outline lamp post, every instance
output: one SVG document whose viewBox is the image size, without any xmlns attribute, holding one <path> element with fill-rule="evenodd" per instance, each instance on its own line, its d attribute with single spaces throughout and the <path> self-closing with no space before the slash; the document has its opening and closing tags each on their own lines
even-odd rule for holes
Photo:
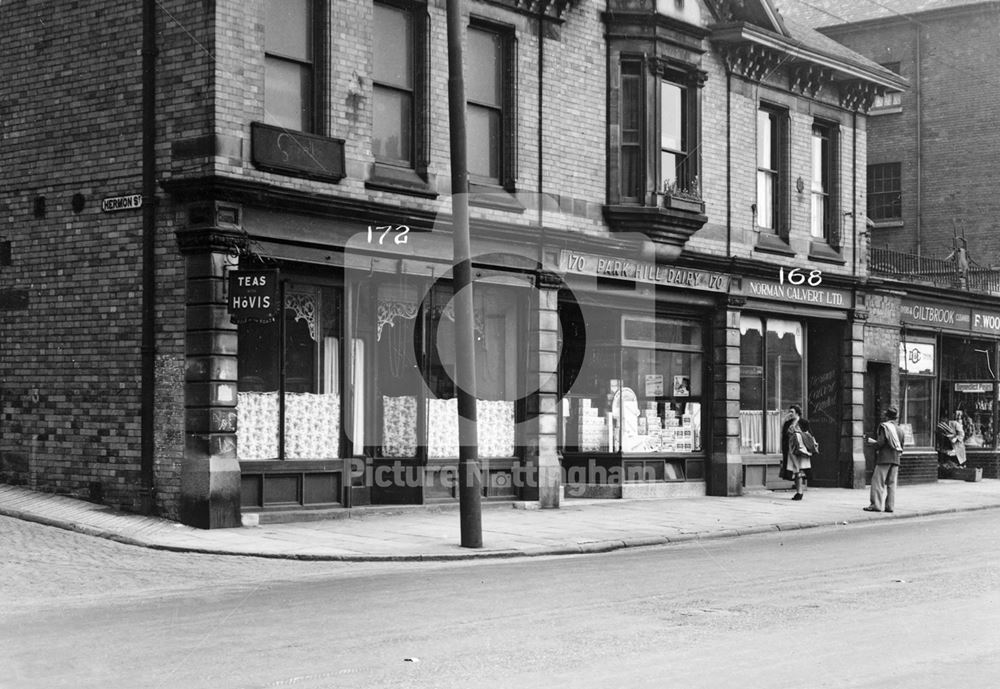
<svg viewBox="0 0 1000 689">
<path fill-rule="evenodd" d="M 447 25 L 449 80 L 449 115 L 452 207 L 453 267 L 455 316 L 456 386 L 459 420 L 459 497 L 462 547 L 482 548 L 481 503 L 481 483 L 478 454 L 476 403 L 476 377 L 473 294 L 468 206 L 468 184 L 462 38 L 460 0 L 447 0 Z"/>
</svg>

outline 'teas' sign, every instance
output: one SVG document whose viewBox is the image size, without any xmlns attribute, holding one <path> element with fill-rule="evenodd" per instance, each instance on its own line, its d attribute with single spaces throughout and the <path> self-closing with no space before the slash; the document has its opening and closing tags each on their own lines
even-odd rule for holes
<svg viewBox="0 0 1000 689">
<path fill-rule="evenodd" d="M 279 295 L 278 270 L 236 270 L 229 273 L 227 306 L 233 323 L 258 322 L 270 322 L 276 318 L 279 307 Z"/>
</svg>

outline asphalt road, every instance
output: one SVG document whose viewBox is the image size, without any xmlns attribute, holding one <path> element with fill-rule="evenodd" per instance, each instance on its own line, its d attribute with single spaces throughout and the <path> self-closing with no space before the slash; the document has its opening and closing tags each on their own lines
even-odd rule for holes
<svg viewBox="0 0 1000 689">
<path fill-rule="evenodd" d="M 110 687 L 317 688 L 346 687 L 673 687 L 942 689 L 1000 687 L 1000 539 L 996 534 L 999 512 L 990 510 L 939 517 L 770 534 L 587 556 L 448 564 L 356 564 L 283 561 L 151 551 L 0 517 L 0 688 Z"/>
</svg>

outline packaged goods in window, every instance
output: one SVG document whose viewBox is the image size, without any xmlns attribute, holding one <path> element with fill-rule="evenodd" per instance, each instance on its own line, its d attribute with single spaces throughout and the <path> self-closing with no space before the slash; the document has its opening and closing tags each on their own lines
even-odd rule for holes
<svg viewBox="0 0 1000 689">
<path fill-rule="evenodd" d="M 416 455 L 417 443 L 416 431 L 417 415 L 416 398 L 412 396 L 403 396 L 397 397 L 383 396 L 383 423 L 382 454 L 386 457 L 409 457 Z"/>
</svg>

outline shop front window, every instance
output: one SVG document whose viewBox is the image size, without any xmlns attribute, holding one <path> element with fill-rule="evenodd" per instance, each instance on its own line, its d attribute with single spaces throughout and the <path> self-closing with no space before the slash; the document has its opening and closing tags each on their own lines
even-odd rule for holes
<svg viewBox="0 0 1000 689">
<path fill-rule="evenodd" d="M 340 457 L 341 291 L 333 287 L 286 283 L 283 290 L 283 307 L 280 319 L 269 323 L 246 323 L 239 326 L 237 416 L 237 453 L 240 460 L 301 459 L 324 459 Z"/>
<path fill-rule="evenodd" d="M 790 405 L 802 406 L 804 397 L 804 329 L 801 322 L 781 319 L 770 319 L 753 316 L 741 316 L 740 373 L 740 443 L 742 452 L 774 454 L 780 452 L 782 417 Z"/>
<path fill-rule="evenodd" d="M 942 343 L 940 404 L 940 416 L 944 419 L 954 419 L 957 412 L 962 412 L 966 448 L 992 448 L 996 446 L 995 418 L 997 379 L 997 359 L 996 344 L 990 341 L 961 338 L 943 338 Z"/>
<path fill-rule="evenodd" d="M 934 387 L 936 371 L 935 362 L 935 342 L 930 339 L 906 339 L 899 344 L 900 397 L 899 421 L 905 446 L 930 447 L 933 442 L 933 431 L 936 421 L 934 410 Z"/>
<path fill-rule="evenodd" d="M 438 285 L 425 300 L 422 291 L 414 287 L 382 288 L 378 296 L 379 323 L 376 334 L 376 384 L 382 412 L 381 456 L 389 458 L 416 457 L 419 446 L 425 446 L 427 457 L 433 459 L 457 459 L 459 452 L 458 409 L 456 391 L 454 304 L 450 288 Z M 515 456 L 515 401 L 522 394 L 519 389 L 521 322 L 520 293 L 516 287 L 476 284 L 474 311 L 477 379 L 477 410 L 480 458 Z M 426 370 L 426 377 L 421 374 L 417 361 L 419 356 Z M 414 343 L 422 343 L 423 351 L 414 352 Z"/>
<path fill-rule="evenodd" d="M 596 315 L 588 318 L 588 341 L 583 368 L 563 404 L 563 446 L 567 452 L 669 455 L 702 453 L 703 363 L 702 327 L 697 321 L 624 315 L 607 311 L 602 322 Z M 630 476 L 625 479 L 676 480 L 701 477 L 691 475 L 694 465 L 683 460 L 651 463 L 642 467 L 650 475 Z M 571 346 L 574 341 L 570 332 L 564 335 Z"/>
</svg>

